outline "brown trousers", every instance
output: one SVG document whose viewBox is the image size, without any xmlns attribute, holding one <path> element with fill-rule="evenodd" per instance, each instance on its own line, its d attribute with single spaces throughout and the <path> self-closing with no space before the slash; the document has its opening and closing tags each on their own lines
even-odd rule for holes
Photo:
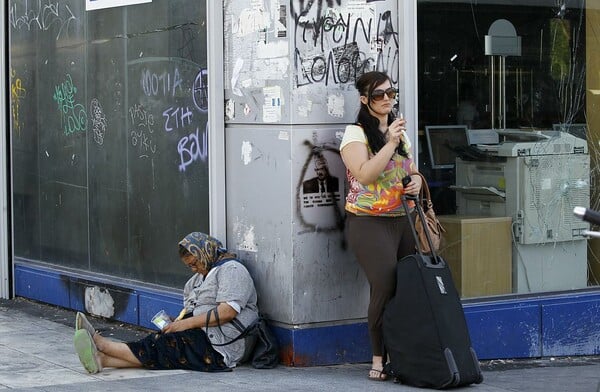
<svg viewBox="0 0 600 392">
<path fill-rule="evenodd" d="M 398 260 L 407 255 L 415 253 L 415 241 L 406 216 L 395 217 L 360 216 L 346 212 L 346 234 L 349 246 L 365 273 L 370 286 L 370 301 L 368 309 L 368 328 L 373 356 L 383 356 L 383 348 L 382 323 L 384 307 L 394 294 L 396 285 L 396 267 Z"/>
</svg>

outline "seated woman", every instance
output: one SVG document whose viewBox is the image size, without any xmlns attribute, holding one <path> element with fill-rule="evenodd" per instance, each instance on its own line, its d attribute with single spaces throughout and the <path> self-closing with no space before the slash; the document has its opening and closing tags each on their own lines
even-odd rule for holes
<svg viewBox="0 0 600 392">
<path fill-rule="evenodd" d="M 245 339 L 239 339 L 225 345 L 241 333 L 230 322 L 235 318 L 246 327 L 258 318 L 257 295 L 252 278 L 246 268 L 236 260 L 236 255 L 223 248 L 221 242 L 211 236 L 198 232 L 192 232 L 179 242 L 179 254 L 182 261 L 195 273 L 185 284 L 183 295 L 184 308 L 179 317 L 163 328 L 160 333 L 153 333 L 138 341 L 130 342 L 119 342 L 100 336 L 82 313 L 77 314 L 74 341 L 75 348 L 82 364 L 89 373 L 99 373 L 104 367 L 127 368 L 168 369 L 182 369 L 212 372 L 229 370 L 242 360 L 246 347 Z M 207 319 L 207 313 L 213 309 L 211 317 Z M 215 309 L 218 314 L 218 320 L 214 314 Z"/>
</svg>

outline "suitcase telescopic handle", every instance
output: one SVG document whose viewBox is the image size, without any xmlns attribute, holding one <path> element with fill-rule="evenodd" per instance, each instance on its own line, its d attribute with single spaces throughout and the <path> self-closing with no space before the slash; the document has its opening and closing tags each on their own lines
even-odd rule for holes
<svg viewBox="0 0 600 392">
<path fill-rule="evenodd" d="M 417 249 L 420 255 L 424 255 L 416 230 L 415 222 L 414 222 L 410 213 L 411 212 L 407 202 L 407 200 L 411 200 L 415 202 L 415 209 L 421 220 L 424 231 L 430 248 L 430 252 L 432 257 L 432 264 L 438 264 L 439 262 L 437 255 L 434 249 L 433 242 L 430 235 L 427 225 L 425 224 L 426 220 L 423 209 L 419 201 L 418 196 L 405 194 L 401 196 L 401 201 L 406 213 L 407 219 L 410 225 L 412 233 L 414 237 Z"/>
</svg>

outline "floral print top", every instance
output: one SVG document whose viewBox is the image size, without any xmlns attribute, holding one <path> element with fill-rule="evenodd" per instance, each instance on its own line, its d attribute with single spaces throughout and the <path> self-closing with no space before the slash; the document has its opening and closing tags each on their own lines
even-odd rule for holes
<svg viewBox="0 0 600 392">
<path fill-rule="evenodd" d="M 401 179 L 416 170 L 413 160 L 395 153 L 375 182 L 367 185 L 361 184 L 346 168 L 346 173 L 349 189 L 346 199 L 345 210 L 356 215 L 391 216 L 403 216 L 405 212 L 400 198 L 404 191 Z M 340 151 L 351 142 L 361 142 L 367 145 L 370 158 L 374 155 L 369 146 L 362 127 L 355 125 L 348 125 L 346 129 L 340 145 Z M 410 146 L 408 136 L 403 134 L 405 145 Z M 409 207 L 413 207 L 414 203 L 409 200 Z"/>
</svg>

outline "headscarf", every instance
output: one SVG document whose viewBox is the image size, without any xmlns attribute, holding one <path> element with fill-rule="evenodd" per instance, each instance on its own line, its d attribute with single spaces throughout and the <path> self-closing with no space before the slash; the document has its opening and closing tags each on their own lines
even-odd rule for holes
<svg viewBox="0 0 600 392">
<path fill-rule="evenodd" d="M 236 258 L 235 254 L 230 252 L 224 248 L 221 242 L 217 239 L 209 235 L 199 232 L 192 232 L 179 242 L 179 244 L 189 251 L 193 256 L 197 258 L 199 262 L 204 264 L 207 270 L 209 270 L 219 261 L 226 259 Z"/>
</svg>

